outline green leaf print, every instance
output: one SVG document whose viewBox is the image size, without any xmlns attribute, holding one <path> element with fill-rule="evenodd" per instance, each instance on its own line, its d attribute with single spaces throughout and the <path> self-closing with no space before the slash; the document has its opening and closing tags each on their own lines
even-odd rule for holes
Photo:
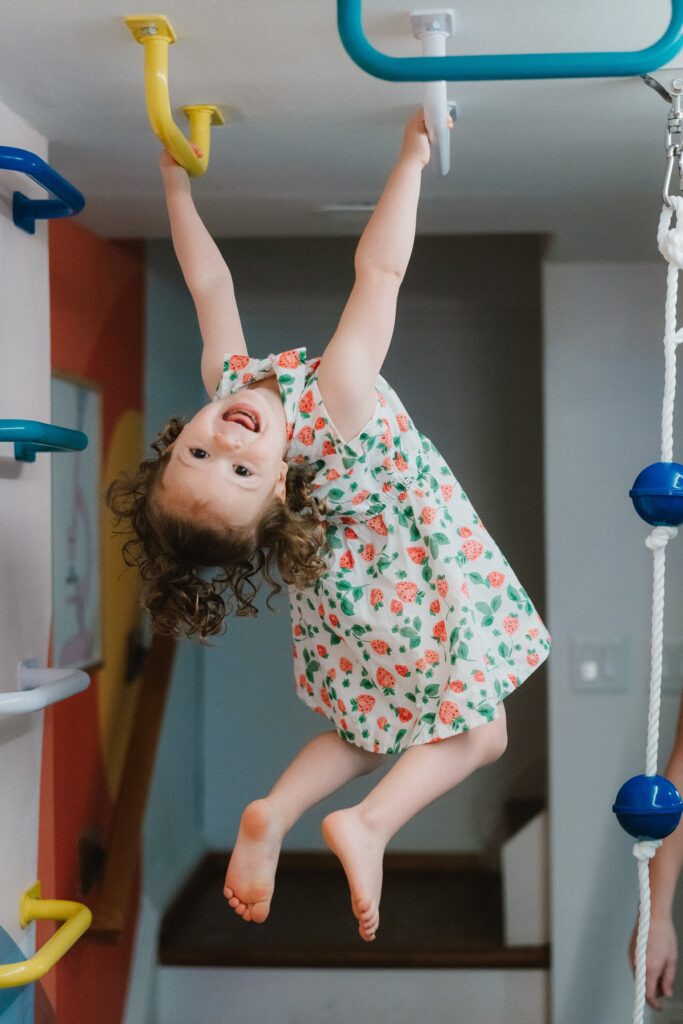
<svg viewBox="0 0 683 1024">
<path fill-rule="evenodd" d="M 374 689 L 378 689 L 377 685 L 372 681 L 368 679 L 363 679 L 360 683 L 361 688 L 368 690 Z"/>
<path fill-rule="evenodd" d="M 493 706 L 489 704 L 479 704 L 477 708 L 478 713 L 485 717 L 488 722 L 490 722 L 493 720 L 495 713 Z"/>
<path fill-rule="evenodd" d="M 328 493 L 329 498 L 335 501 L 341 500 L 344 496 L 344 491 L 338 488 L 332 488 Z"/>
<path fill-rule="evenodd" d="M 424 562 L 421 569 L 422 576 L 425 582 L 429 583 L 431 581 L 433 574 L 432 570 L 428 562 Z"/>
<path fill-rule="evenodd" d="M 408 626 L 405 626 L 400 629 L 400 635 L 404 636 L 407 638 L 412 639 L 417 637 L 419 640 L 419 633 L 414 629 Z"/>
<path fill-rule="evenodd" d="M 339 579 L 337 582 L 337 589 L 341 591 L 348 591 L 352 589 L 352 584 L 348 581 L 344 579 Z"/>
<path fill-rule="evenodd" d="M 510 648 L 505 642 L 501 642 L 498 648 L 498 653 L 504 658 L 508 658 L 511 652 Z"/>
<path fill-rule="evenodd" d="M 433 724 L 436 716 L 434 712 L 430 712 L 422 715 L 419 720 L 420 723 Z"/>
<path fill-rule="evenodd" d="M 510 599 L 514 602 L 519 604 L 521 599 L 519 594 L 515 588 L 508 584 L 507 593 Z"/>
<path fill-rule="evenodd" d="M 473 584 L 484 584 L 484 578 L 479 573 L 475 572 L 470 573 L 466 574 Z"/>
<path fill-rule="evenodd" d="M 438 558 L 439 552 L 439 546 L 438 542 L 434 536 L 429 538 L 429 548 L 431 553 L 434 558 Z"/>
<path fill-rule="evenodd" d="M 464 642 L 460 642 L 456 654 L 457 658 L 465 660 L 468 660 L 469 648 Z"/>
<path fill-rule="evenodd" d="M 455 627 L 452 631 L 449 638 L 449 645 L 452 649 L 457 642 L 459 638 L 459 628 Z"/>
<path fill-rule="evenodd" d="M 363 596 L 363 589 L 364 588 L 360 587 L 353 588 L 352 596 L 354 600 L 360 600 Z"/>
<path fill-rule="evenodd" d="M 395 742 L 397 746 L 404 737 L 407 733 L 407 729 L 401 729 L 396 733 Z"/>
<path fill-rule="evenodd" d="M 309 682 L 314 682 L 315 671 L 316 672 L 320 670 L 320 663 L 314 660 L 308 662 L 306 669 L 306 676 Z"/>
<path fill-rule="evenodd" d="M 412 693 L 407 691 L 404 695 L 405 699 L 408 700 L 413 703 L 417 703 L 417 701 L 416 696 Z"/>
<path fill-rule="evenodd" d="M 436 540 L 439 544 L 448 544 L 451 542 L 449 537 L 443 533 L 439 532 L 433 535 Z"/>
<path fill-rule="evenodd" d="M 499 594 L 492 599 L 491 604 L 491 609 L 494 614 L 501 607 L 502 600 Z"/>
<path fill-rule="evenodd" d="M 419 636 L 410 640 L 410 644 L 409 645 L 410 649 L 414 649 L 421 646 L 421 639 Z"/>
<path fill-rule="evenodd" d="M 494 622 L 494 618 L 491 616 L 487 616 L 482 619 L 481 625 L 484 627 L 490 627 Z"/>
<path fill-rule="evenodd" d="M 485 602 L 477 602 L 475 606 L 481 613 L 487 616 L 491 614 L 491 609 L 489 605 Z"/>
<path fill-rule="evenodd" d="M 339 549 L 343 548 L 343 543 L 337 535 L 337 527 L 333 525 L 326 530 L 326 541 L 329 547 L 335 549 Z"/>
<path fill-rule="evenodd" d="M 410 529 L 409 533 L 411 541 L 418 541 L 421 536 L 420 532 L 418 528 L 413 521 L 410 525 Z"/>
<path fill-rule="evenodd" d="M 353 603 L 347 597 L 343 597 L 340 604 L 341 610 L 345 615 L 353 615 L 355 611 Z"/>
<path fill-rule="evenodd" d="M 427 697 L 433 698 L 437 696 L 441 687 L 437 684 L 429 684 L 424 688 L 424 692 Z"/>
</svg>

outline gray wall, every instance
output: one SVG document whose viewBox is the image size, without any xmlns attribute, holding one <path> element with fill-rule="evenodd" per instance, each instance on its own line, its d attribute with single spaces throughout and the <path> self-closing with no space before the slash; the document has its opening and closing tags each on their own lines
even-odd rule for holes
<svg viewBox="0 0 683 1024">
<path fill-rule="evenodd" d="M 631 1019 L 633 985 L 625 954 L 637 906 L 637 874 L 629 837 L 618 827 L 610 808 L 621 782 L 644 771 L 652 590 L 652 554 L 643 543 L 651 528 L 636 516 L 627 494 L 640 468 L 659 460 L 663 365 L 664 263 L 550 265 L 544 271 L 546 502 L 549 616 L 555 643 L 549 663 L 550 778 L 553 926 L 553 1024 L 618 1024 Z M 614 640 L 623 658 L 622 688 L 610 694 L 577 690 L 572 646 L 577 637 Z M 667 602 L 664 640 L 681 642 L 682 557 L 680 539 L 667 546 Z M 668 693 L 662 701 L 661 768 L 665 764 L 672 741 L 678 706 L 678 693 Z M 673 437 L 681 440 L 680 408 Z"/>
<path fill-rule="evenodd" d="M 542 437 L 538 239 L 532 238 L 440 238 L 419 238 L 400 297 L 395 338 L 383 372 L 400 393 L 420 428 L 435 441 L 543 615 L 544 611 Z M 223 849 L 233 844 L 243 804 L 267 791 L 299 747 L 325 725 L 294 697 L 287 599 L 283 594 L 275 601 L 276 613 L 230 623 L 227 635 L 204 652 L 204 829 L 208 845 Z M 223 252 L 233 272 L 245 332 L 252 354 L 259 356 L 300 344 L 318 354 L 333 332 L 353 282 L 354 239 L 251 239 L 223 242 Z M 545 693 L 543 668 L 508 702 L 511 743 L 504 760 L 480 773 L 407 826 L 393 844 L 402 849 L 477 850 L 485 848 L 499 828 L 502 802 L 509 793 L 545 793 Z M 161 393 L 149 409 L 190 412 L 202 400 L 198 361 L 200 342 L 193 311 L 168 242 L 149 245 L 150 337 L 157 353 L 155 373 L 147 372 L 151 388 Z M 320 848 L 319 821 L 324 810 L 357 799 L 368 787 L 367 778 L 346 789 L 300 823 L 287 838 L 289 848 Z M 169 352 L 165 368 L 158 364 L 164 347 Z M 191 683 L 185 707 L 192 708 Z"/>
</svg>

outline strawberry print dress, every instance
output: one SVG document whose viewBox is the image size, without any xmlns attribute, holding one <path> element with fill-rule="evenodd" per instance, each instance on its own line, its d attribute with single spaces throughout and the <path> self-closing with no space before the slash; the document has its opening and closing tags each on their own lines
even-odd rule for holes
<svg viewBox="0 0 683 1024">
<path fill-rule="evenodd" d="M 417 430 L 395 392 L 383 378 L 377 377 L 375 412 L 356 437 L 342 440 L 328 413 L 316 379 L 320 358 L 307 362 L 305 349 L 295 349 L 261 359 L 227 354 L 216 398 L 231 394 L 271 374 L 277 377 L 288 426 L 287 462 L 294 465 L 307 460 L 316 470 L 311 492 L 325 503 L 330 569 L 309 589 L 290 588 L 296 692 L 304 702 L 331 722 L 343 739 L 370 751 L 395 754 L 413 745 L 439 741 L 498 718 L 498 705 L 548 657 L 551 638 L 525 591 L 450 470 L 430 441 Z"/>
</svg>

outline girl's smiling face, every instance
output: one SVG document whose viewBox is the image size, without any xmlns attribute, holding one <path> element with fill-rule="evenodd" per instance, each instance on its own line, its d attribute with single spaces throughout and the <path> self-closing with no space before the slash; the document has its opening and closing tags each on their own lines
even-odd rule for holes
<svg viewBox="0 0 683 1024">
<path fill-rule="evenodd" d="M 186 424 L 170 448 L 170 458 L 156 492 L 156 498 L 165 510 L 188 515 L 193 519 L 240 528 L 256 523 L 263 508 L 275 497 L 284 501 L 287 466 L 284 457 L 287 441 L 287 426 L 282 402 L 270 385 L 249 388 L 206 405 Z"/>
</svg>

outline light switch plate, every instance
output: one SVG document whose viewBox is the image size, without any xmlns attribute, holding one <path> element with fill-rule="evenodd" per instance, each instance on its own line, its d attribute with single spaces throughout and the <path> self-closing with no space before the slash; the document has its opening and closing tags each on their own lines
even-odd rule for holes
<svg viewBox="0 0 683 1024">
<path fill-rule="evenodd" d="M 574 636 L 570 646 L 571 654 L 571 685 L 573 690 L 582 693 L 611 693 L 624 692 L 628 689 L 626 652 L 627 642 L 623 635 L 606 635 L 590 637 L 583 635 Z"/>
</svg>

